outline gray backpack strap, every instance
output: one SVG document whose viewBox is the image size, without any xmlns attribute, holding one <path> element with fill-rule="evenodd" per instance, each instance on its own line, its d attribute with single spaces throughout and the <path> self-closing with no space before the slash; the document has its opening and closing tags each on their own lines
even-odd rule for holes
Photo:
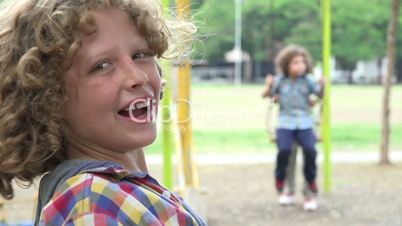
<svg viewBox="0 0 402 226">
<path fill-rule="evenodd" d="M 39 188 L 39 192 L 35 218 L 34 224 L 35 226 L 39 225 L 40 221 L 41 213 L 45 205 L 50 201 L 58 187 L 62 185 L 66 181 L 70 178 L 78 174 L 88 170 L 101 167 L 116 166 L 121 166 L 115 163 L 106 161 L 88 160 L 76 160 L 68 160 L 63 162 L 58 166 L 51 172 L 46 174 L 41 178 Z"/>
</svg>

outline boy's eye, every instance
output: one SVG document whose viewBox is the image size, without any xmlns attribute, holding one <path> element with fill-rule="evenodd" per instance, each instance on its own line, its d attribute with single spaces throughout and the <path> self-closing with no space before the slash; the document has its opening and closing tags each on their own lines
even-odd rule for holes
<svg viewBox="0 0 402 226">
<path fill-rule="evenodd" d="M 110 68 L 110 63 L 106 62 L 103 62 L 98 64 L 92 68 L 91 72 L 94 72 L 104 70 L 108 68 L 109 66 Z"/>
<path fill-rule="evenodd" d="M 146 57 L 148 55 L 145 53 L 136 53 L 135 55 L 134 53 L 133 59 L 138 59 Z"/>
<path fill-rule="evenodd" d="M 151 51 L 145 51 L 147 50 L 139 52 L 138 52 L 134 54 L 132 58 L 135 59 L 140 59 L 150 57 L 153 55 L 149 52 Z"/>
</svg>

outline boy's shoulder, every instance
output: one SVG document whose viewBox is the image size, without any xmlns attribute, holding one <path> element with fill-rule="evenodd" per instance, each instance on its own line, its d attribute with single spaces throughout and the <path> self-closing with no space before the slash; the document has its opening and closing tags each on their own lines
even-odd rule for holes
<svg viewBox="0 0 402 226">
<path fill-rule="evenodd" d="M 162 222 L 168 225 L 173 225 L 179 221 L 179 225 L 188 225 L 184 222 L 193 222 L 193 225 L 203 225 L 201 219 L 189 209 L 182 199 L 164 188 L 153 178 L 148 173 L 133 172 L 123 169 L 108 168 L 110 169 L 100 169 L 90 170 L 76 175 L 68 179 L 60 186 L 59 186 L 50 202 L 46 205 L 42 214 L 44 220 L 50 224 L 58 225 L 58 223 L 68 221 L 75 221 L 84 214 L 90 215 L 90 217 L 104 213 L 110 218 L 125 225 L 158 225 Z M 183 206 L 184 209 L 177 208 L 176 205 Z M 158 213 L 153 212 L 158 208 Z"/>
<path fill-rule="evenodd" d="M 172 193 L 165 188 L 155 179 L 147 173 L 131 171 L 125 169 L 118 166 L 114 166 L 106 165 L 106 166 L 89 169 L 83 171 L 68 178 L 59 184 L 52 197 L 43 209 L 41 218 L 46 224 L 53 225 L 61 225 L 67 221 L 79 221 L 76 219 L 85 216 L 91 218 L 104 217 L 112 219 L 116 222 L 122 222 L 122 225 L 158 225 L 162 222 L 169 225 L 187 225 L 186 222 L 193 222 L 193 225 L 203 225 L 203 221 L 194 213 L 180 197 Z M 104 212 L 109 214 L 106 216 L 101 216 Z M 155 213 L 154 209 L 158 209 L 158 213 Z M 177 205 L 184 208 L 177 208 Z"/>
<path fill-rule="evenodd" d="M 307 82 L 308 83 L 314 83 L 318 82 L 317 78 L 312 74 L 309 73 L 302 76 L 299 76 L 298 81 L 302 82 L 303 83 Z M 278 85 L 284 84 L 289 82 L 292 80 L 287 76 L 286 76 L 283 74 L 277 74 L 274 79 L 274 82 Z"/>
<path fill-rule="evenodd" d="M 280 73 L 278 75 L 277 73 L 274 77 L 274 82 L 277 84 L 279 84 L 286 80 L 287 78 L 284 74 Z"/>
<path fill-rule="evenodd" d="M 136 225 L 140 223 L 142 216 L 149 214 L 149 207 L 145 203 L 150 201 L 154 204 L 159 197 L 150 196 L 148 192 L 141 191 L 138 184 L 124 182 L 121 178 L 127 175 L 124 171 L 116 173 L 95 171 L 96 172 L 84 172 L 71 177 L 61 184 L 56 190 L 52 198 L 43 209 L 42 214 L 42 219 L 49 224 L 56 224 L 70 220 L 74 221 L 81 216 L 87 214 L 95 215 L 99 213 L 109 213 L 106 215 L 119 222 L 130 222 L 131 225 Z M 121 216 L 127 216 L 122 218 Z"/>
<path fill-rule="evenodd" d="M 73 201 L 78 202 L 81 200 L 88 198 L 93 198 L 93 196 L 104 196 L 109 198 L 112 200 L 118 196 L 122 195 L 125 196 L 132 193 L 140 187 L 142 183 L 149 184 L 156 187 L 161 185 L 156 180 L 146 173 L 140 172 L 131 172 L 123 168 L 107 167 L 100 167 L 93 169 L 84 171 L 69 178 L 59 185 L 55 191 L 51 201 L 55 201 L 58 199 L 64 199 L 63 196 L 69 196 Z M 97 199 L 89 199 L 90 202 L 97 201 Z M 136 183 L 132 181 L 139 181 Z M 74 194 L 74 197 L 70 196 Z"/>
<path fill-rule="evenodd" d="M 314 75 L 310 73 L 306 74 L 305 76 L 303 76 L 306 81 L 313 82 L 317 82 L 318 80 L 315 75 Z"/>
</svg>

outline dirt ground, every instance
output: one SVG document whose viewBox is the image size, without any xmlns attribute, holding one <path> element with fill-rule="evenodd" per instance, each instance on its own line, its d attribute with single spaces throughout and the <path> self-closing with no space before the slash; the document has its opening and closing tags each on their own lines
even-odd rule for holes
<svg viewBox="0 0 402 226">
<path fill-rule="evenodd" d="M 321 194 L 319 198 L 319 209 L 315 212 L 304 212 L 301 206 L 302 196 L 300 191 L 296 206 L 282 207 L 276 203 L 277 199 L 273 184 L 273 165 L 211 166 L 204 166 L 200 168 L 200 176 L 201 182 L 209 191 L 203 198 L 207 206 L 208 222 L 210 226 L 278 226 L 282 225 L 293 226 L 402 226 L 402 163 L 390 166 L 381 166 L 373 164 L 337 164 L 333 166 L 332 190 L 330 194 Z M 301 175 L 298 180 L 301 185 Z"/>
<path fill-rule="evenodd" d="M 206 189 L 208 193 L 201 197 L 205 205 L 208 219 L 208 225 L 214 226 L 323 226 L 402 226 L 402 162 L 389 166 L 380 166 L 375 163 L 363 163 L 355 164 L 349 163 L 335 163 L 332 169 L 333 177 L 331 194 L 321 194 L 319 198 L 319 209 L 315 212 L 304 212 L 301 207 L 302 197 L 300 191 L 297 197 L 297 205 L 289 207 L 281 207 L 276 203 L 277 197 L 273 184 L 273 164 L 233 165 L 203 165 L 199 167 L 201 186 Z M 33 206 L 34 188 L 28 190 L 17 189 L 18 204 L 8 204 L 4 205 L 3 209 L 8 219 L 14 220 L 31 219 L 33 212 Z M 150 170 L 153 175 L 160 179 L 161 167 L 150 165 Z M 302 177 L 298 175 L 298 184 L 300 184 Z"/>
</svg>

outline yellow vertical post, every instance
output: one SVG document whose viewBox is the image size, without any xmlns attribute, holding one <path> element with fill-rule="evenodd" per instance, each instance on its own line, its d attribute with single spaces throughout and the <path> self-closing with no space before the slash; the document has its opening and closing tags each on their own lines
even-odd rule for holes
<svg viewBox="0 0 402 226">
<path fill-rule="evenodd" d="M 178 98 L 177 103 L 178 115 L 178 119 L 179 129 L 181 137 L 182 155 L 182 161 L 184 173 L 184 178 L 185 186 L 190 187 L 195 187 L 196 183 L 196 177 L 194 176 L 196 171 L 192 159 L 193 158 L 191 144 L 192 146 L 192 133 L 191 120 L 190 103 L 191 69 L 191 65 L 189 61 L 184 61 L 186 62 L 181 62 L 178 71 L 178 77 L 177 81 L 178 89 Z M 178 18 L 190 18 L 190 0 L 176 0 L 177 14 Z"/>
<path fill-rule="evenodd" d="M 323 169 L 323 173 L 324 179 L 323 184 L 324 192 L 329 193 L 331 185 L 331 143 L 330 120 L 330 98 L 331 84 L 330 67 L 331 45 L 331 0 L 322 0 L 322 9 L 323 31 L 323 73 L 325 77 L 326 84 L 325 85 L 323 105 L 323 124 L 322 128 L 323 140 L 323 150 L 324 154 Z"/>
<path fill-rule="evenodd" d="M 181 159 L 183 175 L 182 175 L 184 187 L 182 193 L 183 197 L 189 202 L 194 210 L 206 219 L 207 219 L 207 214 L 205 206 L 200 197 L 200 192 L 197 168 L 193 158 L 194 150 L 192 140 L 191 112 L 190 95 L 191 79 L 190 75 L 191 69 L 190 61 L 180 62 L 178 70 L 177 86 L 178 86 L 177 102 L 178 120 L 179 131 L 181 140 Z M 179 18 L 186 19 L 190 19 L 190 0 L 176 0 L 177 14 Z"/>
</svg>

